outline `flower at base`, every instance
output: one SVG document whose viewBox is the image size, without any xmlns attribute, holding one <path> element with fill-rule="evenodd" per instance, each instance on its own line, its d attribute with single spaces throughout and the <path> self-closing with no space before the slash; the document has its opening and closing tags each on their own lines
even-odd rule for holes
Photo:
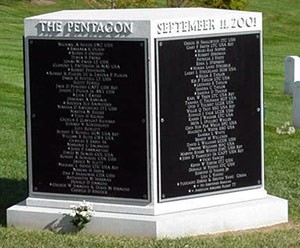
<svg viewBox="0 0 300 248">
<path fill-rule="evenodd" d="M 72 213 L 71 213 L 68 215 L 72 217 L 71 223 L 72 221 L 73 224 L 79 231 L 85 227 L 87 223 L 91 221 L 91 219 L 94 214 L 93 206 L 92 204 L 85 201 L 83 201 L 77 206 L 71 205 L 70 208 L 72 209 Z"/>
<path fill-rule="evenodd" d="M 76 213 L 75 212 L 71 212 L 69 215 L 69 216 L 74 217 L 75 217 Z"/>
<path fill-rule="evenodd" d="M 277 127 L 276 129 L 276 133 L 281 135 L 281 134 L 285 135 L 283 134 L 291 135 L 295 134 L 296 130 L 293 126 L 291 126 L 290 122 L 285 122 L 281 127 Z"/>
</svg>

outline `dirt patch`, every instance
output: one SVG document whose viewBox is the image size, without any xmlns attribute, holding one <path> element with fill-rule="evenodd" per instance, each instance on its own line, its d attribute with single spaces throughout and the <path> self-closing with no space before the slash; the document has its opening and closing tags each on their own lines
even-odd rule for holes
<svg viewBox="0 0 300 248">
<path fill-rule="evenodd" d="M 198 236 L 203 237 L 218 237 L 235 235 L 244 234 L 248 234 L 255 233 L 259 232 L 266 233 L 278 230 L 288 230 L 296 228 L 300 228 L 300 226 L 298 223 L 292 222 L 290 220 L 290 222 L 282 224 L 279 224 L 267 227 L 258 228 L 254 229 L 250 229 L 246 230 L 229 232 L 213 234 L 201 235 Z"/>
<path fill-rule="evenodd" d="M 55 0 L 31 0 L 30 2 L 33 4 L 41 6 L 50 5 L 55 4 Z"/>
<path fill-rule="evenodd" d="M 288 230 L 300 227 L 298 223 L 295 223 L 291 221 L 290 222 L 282 224 L 272 225 L 274 226 L 265 227 L 254 229 L 247 230 L 243 231 L 240 231 L 240 233 L 251 233 L 259 231 L 260 232 L 270 232 L 278 230 Z M 238 231 L 237 233 L 239 233 Z"/>
</svg>

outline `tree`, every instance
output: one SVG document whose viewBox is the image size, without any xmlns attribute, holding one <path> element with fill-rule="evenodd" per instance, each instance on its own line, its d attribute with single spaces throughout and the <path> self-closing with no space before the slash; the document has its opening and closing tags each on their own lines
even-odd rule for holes
<svg viewBox="0 0 300 248">
<path fill-rule="evenodd" d="M 189 0 L 166 0 L 166 3 L 168 7 L 182 7 L 187 6 L 190 4 L 188 3 L 192 1 Z"/>
<path fill-rule="evenodd" d="M 83 0 L 87 3 L 92 7 L 95 8 L 112 8 L 110 9 L 117 8 L 144 8 L 155 7 L 155 1 L 153 0 L 105 0 L 107 1 L 99 0 Z"/>
<path fill-rule="evenodd" d="M 225 9 L 240 10 L 244 10 L 248 3 L 248 0 L 204 0 L 203 2 L 204 6 L 208 7 Z"/>
<path fill-rule="evenodd" d="M 248 4 L 248 0 L 166 0 L 166 3 L 168 7 L 183 7 L 192 6 L 197 7 L 195 6 L 202 7 L 220 8 L 225 9 L 233 9 L 240 10 L 244 9 L 247 5 Z"/>
<path fill-rule="evenodd" d="M 155 7 L 155 1 L 153 0 L 115 0 L 115 7 L 118 8 L 146 8 Z"/>
<path fill-rule="evenodd" d="M 241 10 L 245 8 L 248 4 L 248 0 L 166 0 L 165 5 L 168 7 L 207 7 L 216 8 Z M 156 6 L 156 0 L 83 0 L 86 2 L 93 8 L 147 8 Z"/>
</svg>

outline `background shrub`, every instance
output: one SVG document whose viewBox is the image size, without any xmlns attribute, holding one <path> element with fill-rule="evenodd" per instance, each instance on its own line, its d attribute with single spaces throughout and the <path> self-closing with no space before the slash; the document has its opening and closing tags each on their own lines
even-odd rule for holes
<svg viewBox="0 0 300 248">
<path fill-rule="evenodd" d="M 83 0 L 87 3 L 92 7 L 97 8 L 140 8 L 159 7 L 157 6 L 166 7 L 202 7 L 219 8 L 223 9 L 242 10 L 247 6 L 249 0 L 165 0 L 161 1 L 157 0 L 114 0 Z"/>
</svg>

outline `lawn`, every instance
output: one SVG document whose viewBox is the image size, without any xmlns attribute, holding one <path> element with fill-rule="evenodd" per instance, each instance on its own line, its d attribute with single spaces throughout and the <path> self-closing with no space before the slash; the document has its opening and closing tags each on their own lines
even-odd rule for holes
<svg viewBox="0 0 300 248">
<path fill-rule="evenodd" d="M 27 195 L 24 114 L 24 100 L 22 48 L 23 19 L 28 16 L 64 9 L 83 9 L 89 7 L 81 0 L 72 0 L 56 1 L 56 4 L 42 5 L 32 4 L 28 1 L 14 0 L 0 0 L 0 158 L 0 247 L 8 248 L 13 247 L 129 247 L 300 247 L 300 167 L 299 163 L 300 153 L 300 130 L 291 136 L 276 134 L 276 127 L 281 125 L 286 121 L 291 121 L 292 97 L 283 94 L 284 68 L 284 56 L 300 54 L 300 18 L 299 13 L 300 1 L 284 0 L 251 0 L 247 9 L 264 13 L 264 100 L 266 113 L 265 118 L 265 166 L 266 188 L 269 193 L 289 200 L 289 209 L 290 223 L 274 228 L 212 236 L 205 236 L 172 240 L 165 239 L 161 240 L 135 239 L 80 235 L 64 235 L 43 231 L 32 231 L 5 227 L 6 219 L 5 215 L 6 208 L 24 199 Z"/>
</svg>

